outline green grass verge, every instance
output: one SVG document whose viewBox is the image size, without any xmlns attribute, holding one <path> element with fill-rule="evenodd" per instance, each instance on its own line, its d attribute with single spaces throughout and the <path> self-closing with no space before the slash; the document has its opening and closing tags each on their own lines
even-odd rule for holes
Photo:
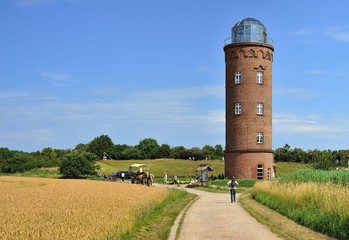
<svg viewBox="0 0 349 240">
<path fill-rule="evenodd" d="M 273 232 L 277 235 L 283 239 L 288 240 L 324 240 L 335 239 L 320 233 L 316 232 L 293 221 L 289 219 L 283 215 L 276 212 L 252 199 L 250 193 L 245 193 L 247 194 L 243 194 L 239 197 L 239 201 L 247 212 L 249 212 L 255 219 L 268 227 Z"/>
<path fill-rule="evenodd" d="M 179 190 L 175 189 L 170 189 L 170 194 L 166 199 L 154 207 L 151 211 L 147 211 L 139 214 L 139 217 L 137 218 L 137 222 L 131 230 L 123 235 L 120 239 L 123 240 L 152 239 L 156 240 L 159 239 L 168 239 L 170 232 L 172 226 L 176 218 L 180 213 L 192 200 L 196 198 L 196 194 L 191 194 L 184 191 Z"/>
</svg>

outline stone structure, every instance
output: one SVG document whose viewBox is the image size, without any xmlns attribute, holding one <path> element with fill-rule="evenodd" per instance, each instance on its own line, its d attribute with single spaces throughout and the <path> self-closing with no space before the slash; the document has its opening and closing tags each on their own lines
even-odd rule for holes
<svg viewBox="0 0 349 240">
<path fill-rule="evenodd" d="M 265 26 L 259 21 L 253 18 L 246 18 L 237 22 L 232 29 L 232 34 L 231 38 L 225 40 L 224 53 L 225 51 L 226 75 L 226 138 L 225 161 L 225 176 L 234 176 L 238 178 L 251 179 L 269 179 L 275 177 L 275 169 L 273 157 L 272 142 L 272 71 L 273 53 L 274 49 L 272 40 L 268 38 Z"/>
</svg>

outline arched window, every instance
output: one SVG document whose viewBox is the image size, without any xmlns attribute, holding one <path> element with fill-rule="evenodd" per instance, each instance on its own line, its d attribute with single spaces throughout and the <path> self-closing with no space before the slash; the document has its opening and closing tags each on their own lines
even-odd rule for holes
<svg viewBox="0 0 349 240">
<path fill-rule="evenodd" d="M 263 115 L 264 113 L 264 107 L 263 103 L 257 103 L 257 115 Z"/>
<path fill-rule="evenodd" d="M 263 143 L 264 139 L 264 135 L 263 132 L 258 132 L 257 135 L 257 143 Z"/>
<path fill-rule="evenodd" d="M 235 72 L 235 84 L 241 84 L 242 82 L 242 74 L 239 70 L 238 72 Z"/>
<path fill-rule="evenodd" d="M 249 49 L 248 56 L 250 58 L 254 58 L 255 56 L 255 52 L 251 49 L 250 51 Z"/>
<path fill-rule="evenodd" d="M 238 102 L 239 103 L 235 103 L 235 114 L 237 115 L 241 114 L 242 110 L 242 104 Z"/>
<path fill-rule="evenodd" d="M 259 71 L 258 71 L 256 75 L 256 80 L 257 84 L 263 84 L 263 72 Z"/>
</svg>

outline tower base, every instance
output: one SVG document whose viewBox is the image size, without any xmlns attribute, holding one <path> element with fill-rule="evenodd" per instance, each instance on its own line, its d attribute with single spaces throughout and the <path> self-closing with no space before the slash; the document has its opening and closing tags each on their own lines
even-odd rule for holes
<svg viewBox="0 0 349 240">
<path fill-rule="evenodd" d="M 275 177 L 276 169 L 273 158 L 273 152 L 267 151 L 266 152 L 260 151 L 255 152 L 247 151 L 225 151 L 225 176 L 230 177 L 234 176 L 234 177 L 242 179 L 270 179 Z"/>
</svg>

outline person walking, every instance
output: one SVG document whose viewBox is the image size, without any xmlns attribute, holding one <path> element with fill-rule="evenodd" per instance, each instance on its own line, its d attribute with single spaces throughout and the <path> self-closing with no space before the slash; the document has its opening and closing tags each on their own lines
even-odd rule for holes
<svg viewBox="0 0 349 240">
<path fill-rule="evenodd" d="M 164 182 L 165 186 L 167 183 L 167 179 L 168 175 L 167 177 L 167 172 L 164 172 Z"/>
<path fill-rule="evenodd" d="M 175 174 L 173 178 L 174 180 L 174 185 L 178 185 L 176 186 L 179 187 L 179 184 L 177 175 Z"/>
<path fill-rule="evenodd" d="M 233 202 L 231 203 L 236 202 L 236 187 L 238 184 L 237 180 L 236 182 L 234 175 L 229 182 L 227 184 L 230 188 L 231 202 Z"/>
</svg>

